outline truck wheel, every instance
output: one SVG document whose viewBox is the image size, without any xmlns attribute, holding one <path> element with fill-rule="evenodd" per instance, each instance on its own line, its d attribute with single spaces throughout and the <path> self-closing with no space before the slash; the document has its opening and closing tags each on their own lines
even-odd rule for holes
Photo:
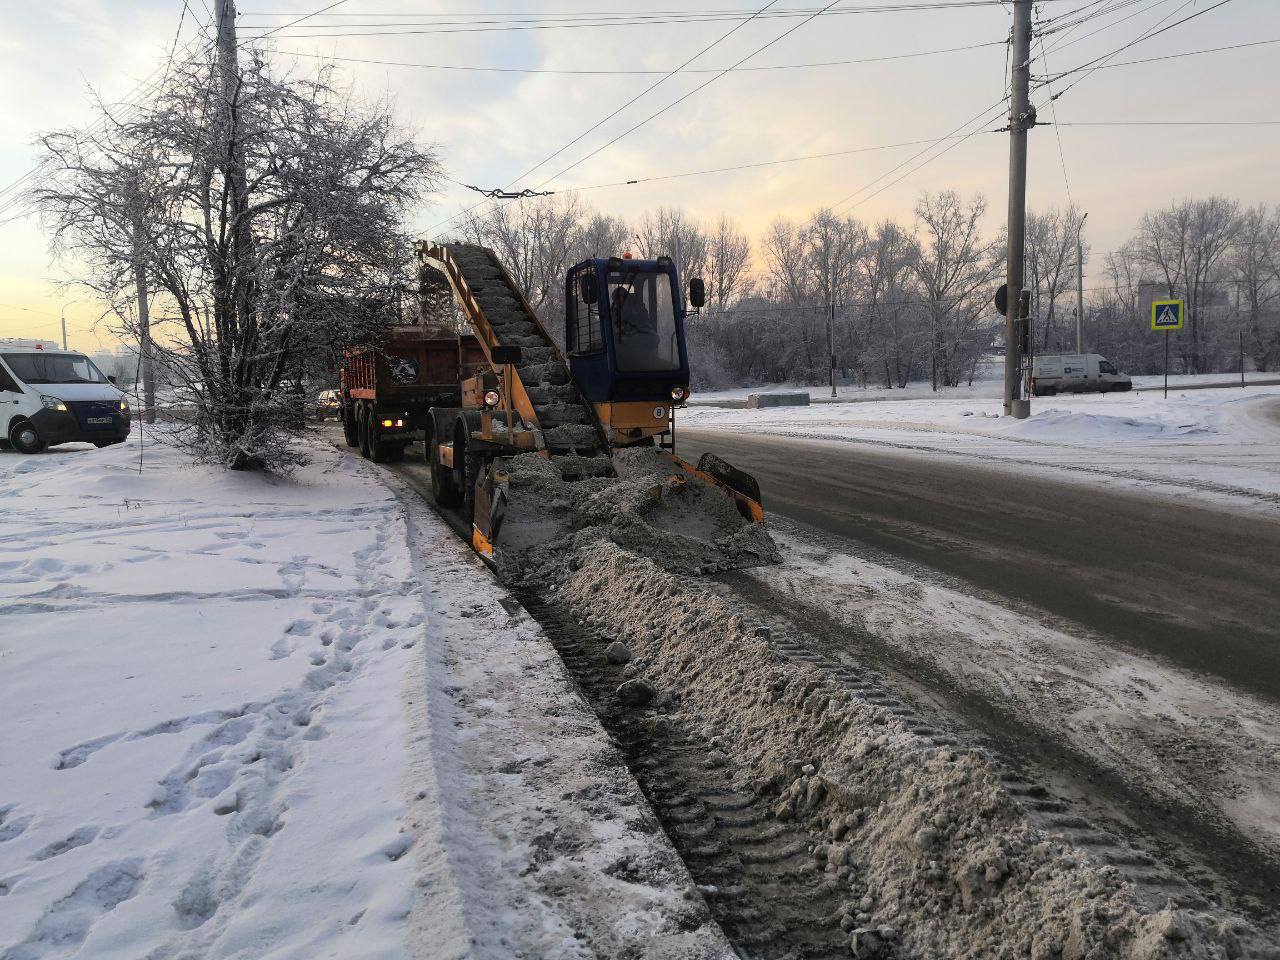
<svg viewBox="0 0 1280 960">
<path fill-rule="evenodd" d="M 371 458 L 369 446 L 369 422 L 368 411 L 364 403 L 357 404 L 355 415 L 359 449 L 362 456 L 367 459 Z"/>
<path fill-rule="evenodd" d="M 46 445 L 36 428 L 28 421 L 24 420 L 15 424 L 9 433 L 9 440 L 14 449 L 23 454 L 36 454 L 45 449 Z"/>
<path fill-rule="evenodd" d="M 350 402 L 344 402 L 340 408 L 340 418 L 342 422 L 345 443 L 349 447 L 354 448 L 359 446 L 359 438 L 357 424 L 355 420 L 354 404 Z"/>
<path fill-rule="evenodd" d="M 477 482 L 484 467 L 484 459 L 482 454 L 476 453 L 468 453 L 464 460 L 464 501 L 466 517 L 473 521 L 475 512 L 475 491 Z"/>
<path fill-rule="evenodd" d="M 371 408 L 368 412 L 366 423 L 367 444 L 369 452 L 368 456 L 371 461 L 380 463 L 386 461 L 386 443 L 382 437 L 379 419 L 375 411 Z"/>
<path fill-rule="evenodd" d="M 453 484 L 452 471 L 444 467 L 439 458 L 438 446 L 435 441 L 434 431 L 429 428 L 427 432 L 426 445 L 426 459 L 430 467 L 431 485 L 433 497 L 438 505 L 445 506 L 455 506 L 459 501 L 456 489 Z"/>
</svg>

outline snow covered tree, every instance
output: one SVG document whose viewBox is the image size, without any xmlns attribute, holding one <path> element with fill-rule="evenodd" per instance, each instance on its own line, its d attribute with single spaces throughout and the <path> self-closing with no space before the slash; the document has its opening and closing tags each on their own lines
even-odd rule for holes
<svg viewBox="0 0 1280 960">
<path fill-rule="evenodd" d="M 437 159 L 400 131 L 387 104 L 361 104 L 333 85 L 327 68 L 311 79 L 278 79 L 261 54 L 249 48 L 243 64 L 198 59 L 174 64 L 150 100 L 119 114 L 105 108 L 95 128 L 51 133 L 43 141 L 54 170 L 35 195 L 52 235 L 55 250 L 74 255 L 80 279 L 113 308 L 121 335 L 137 334 L 138 269 L 153 296 L 152 339 L 160 361 L 176 380 L 168 400 L 182 413 L 172 435 L 202 457 L 235 468 L 286 468 L 299 457 L 290 441 L 304 378 L 326 370 L 344 344 L 365 340 L 393 317 L 409 273 L 410 240 L 402 229 L 404 214 L 435 184 Z"/>
</svg>

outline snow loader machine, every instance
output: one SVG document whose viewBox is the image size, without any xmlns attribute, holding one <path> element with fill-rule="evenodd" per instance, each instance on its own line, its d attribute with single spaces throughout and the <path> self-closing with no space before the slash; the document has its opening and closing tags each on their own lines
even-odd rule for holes
<svg viewBox="0 0 1280 960">
<path fill-rule="evenodd" d="M 535 514 L 541 503 L 514 510 L 520 497 L 549 497 L 512 482 L 512 459 L 531 453 L 546 459 L 559 480 L 569 483 L 619 476 L 627 448 L 648 448 L 647 467 L 660 466 L 661 482 L 649 486 L 647 509 L 660 526 L 677 529 L 684 521 L 661 516 L 664 500 L 679 500 L 683 488 L 704 484 L 697 496 L 711 495 L 736 524 L 750 527 L 764 522 L 760 494 L 754 478 L 708 453 L 694 466 L 674 454 L 675 414 L 689 396 L 689 364 L 683 327 L 687 312 L 675 265 L 668 256 L 650 260 L 616 257 L 586 260 L 572 267 L 565 276 L 565 354 L 558 347 L 493 251 L 470 243 L 418 243 L 419 289 L 424 305 L 443 301 L 447 290 L 487 361 L 461 383 L 461 407 L 433 406 L 426 430 L 424 449 L 436 502 L 470 522 L 472 548 L 491 565 L 496 565 L 507 540 L 527 542 L 544 534 L 513 529 Z M 701 279 L 693 279 L 689 287 L 691 306 L 700 310 L 706 297 Z M 730 561 L 725 567 L 756 564 Z"/>
</svg>

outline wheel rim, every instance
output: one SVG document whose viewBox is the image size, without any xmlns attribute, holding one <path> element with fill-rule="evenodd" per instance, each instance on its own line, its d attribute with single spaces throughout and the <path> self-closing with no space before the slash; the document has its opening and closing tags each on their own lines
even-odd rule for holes
<svg viewBox="0 0 1280 960">
<path fill-rule="evenodd" d="M 19 429 L 17 436 L 19 444 L 23 446 L 34 446 L 38 441 L 38 435 L 31 427 L 24 427 Z"/>
</svg>

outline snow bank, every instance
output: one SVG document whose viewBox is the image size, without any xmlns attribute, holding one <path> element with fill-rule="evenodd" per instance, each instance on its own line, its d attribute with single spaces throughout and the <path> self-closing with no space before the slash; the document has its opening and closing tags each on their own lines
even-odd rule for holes
<svg viewBox="0 0 1280 960">
<path fill-rule="evenodd" d="M 686 725 L 717 730 L 723 750 L 762 781 L 783 788 L 775 814 L 778 819 L 806 818 L 831 841 L 815 849 L 815 857 L 835 865 L 849 892 L 844 913 L 860 925 L 850 940 L 854 956 L 900 955 L 884 948 L 900 938 L 911 956 L 958 958 L 1017 956 L 1140 960 L 1237 957 L 1254 934 L 1245 923 L 1185 910 L 1146 911 L 1139 905 L 1132 886 L 1113 868 L 1100 866 L 1061 839 L 1034 829 L 983 756 L 936 745 L 911 730 L 909 722 L 807 666 L 786 662 L 723 599 L 601 539 L 580 543 L 558 595 L 573 615 L 620 639 L 635 655 L 634 672 L 654 684 Z"/>
<path fill-rule="evenodd" d="M 1173 391 L 1166 401 L 1159 393 L 1085 394 L 1032 400 L 1033 416 L 1023 421 L 1002 416 L 1000 399 L 957 398 L 950 392 L 927 398 L 828 403 L 808 407 L 759 410 L 701 406 L 683 412 L 681 426 L 690 430 L 715 430 L 776 435 L 830 442 L 887 446 L 926 455 L 962 456 L 1084 483 L 1137 487 L 1176 497 L 1190 496 L 1244 509 L 1272 511 L 1280 498 L 1280 386 Z"/>
<path fill-rule="evenodd" d="M 312 464 L 287 481 L 190 465 L 164 447 L 148 447 L 141 475 L 136 442 L 102 451 L 67 446 L 39 456 L 0 455 L 0 498 L 6 509 L 6 537 L 0 545 L 0 700 L 6 709 L 0 745 L 0 959 L 98 958 L 463 958 L 634 956 L 728 959 L 730 949 L 625 768 L 545 638 L 416 495 L 383 483 L 383 472 L 333 449 L 314 447 Z"/>
<path fill-rule="evenodd" d="M 0 661 L 6 729 L 0 756 L 0 881 L 5 891 L 0 927 L 5 960 L 78 955 L 95 957 L 182 956 L 302 957 L 399 954 L 413 894 L 412 862 L 401 858 L 406 726 L 396 692 L 411 649 L 421 638 L 421 614 L 399 588 L 410 569 L 390 494 L 347 462 L 325 457 L 289 482 L 186 465 L 173 451 L 149 446 L 141 476 L 136 443 L 101 451 L 69 447 L 34 457 L 0 455 L 0 495 L 6 504 L 6 537 L 0 548 L 0 594 L 4 598 Z"/>
</svg>

